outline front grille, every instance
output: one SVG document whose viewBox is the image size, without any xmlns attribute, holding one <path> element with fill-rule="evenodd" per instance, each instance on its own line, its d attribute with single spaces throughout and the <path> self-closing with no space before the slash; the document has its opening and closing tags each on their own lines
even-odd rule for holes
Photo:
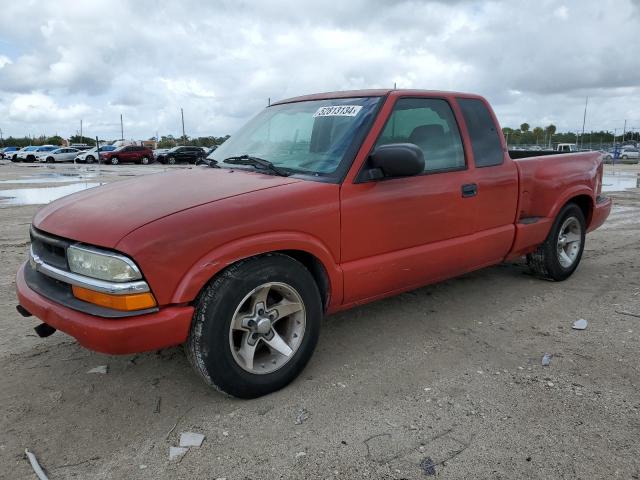
<svg viewBox="0 0 640 480">
<path fill-rule="evenodd" d="M 61 269 L 69 270 L 66 254 L 66 248 L 72 243 L 67 240 L 47 234 L 38 230 L 32 226 L 30 230 L 31 243 L 34 254 L 40 257 L 46 263 Z"/>
</svg>

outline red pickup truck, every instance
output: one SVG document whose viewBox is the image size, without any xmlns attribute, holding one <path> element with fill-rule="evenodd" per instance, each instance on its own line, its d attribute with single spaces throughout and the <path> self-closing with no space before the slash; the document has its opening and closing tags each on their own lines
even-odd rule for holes
<svg viewBox="0 0 640 480">
<path fill-rule="evenodd" d="M 17 272 L 18 310 L 25 316 L 35 315 L 45 323 L 35 328 L 43 337 L 59 329 L 75 337 L 86 348 L 113 354 L 128 354 L 184 344 L 191 364 L 207 383 L 237 397 L 254 397 L 282 388 L 301 372 L 316 347 L 322 316 L 525 255 L 532 270 L 541 277 L 561 282 L 573 273 L 581 260 L 586 234 L 603 224 L 611 209 L 611 200 L 601 195 L 602 166 L 599 152 L 571 153 L 512 159 L 492 110 L 484 98 L 469 94 L 414 90 L 367 90 L 310 95 L 281 101 L 266 108 L 209 156 L 206 165 L 118 182 L 65 197 L 44 207 L 33 218 L 30 259 Z"/>
</svg>

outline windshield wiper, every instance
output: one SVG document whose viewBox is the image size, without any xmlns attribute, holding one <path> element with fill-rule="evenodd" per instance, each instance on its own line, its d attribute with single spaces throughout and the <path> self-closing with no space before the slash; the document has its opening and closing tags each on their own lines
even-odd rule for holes
<svg viewBox="0 0 640 480">
<path fill-rule="evenodd" d="M 195 164 L 196 166 L 201 165 L 206 165 L 212 168 L 221 168 L 216 160 L 206 158 L 202 159 L 203 158 L 196 160 Z"/>
<path fill-rule="evenodd" d="M 272 162 L 258 157 L 248 155 L 244 155 L 236 156 L 229 157 L 223 160 L 224 163 L 235 165 L 249 165 L 253 166 L 257 168 L 265 169 L 269 170 L 277 175 L 282 176 L 288 176 L 291 174 L 275 166 Z"/>
</svg>

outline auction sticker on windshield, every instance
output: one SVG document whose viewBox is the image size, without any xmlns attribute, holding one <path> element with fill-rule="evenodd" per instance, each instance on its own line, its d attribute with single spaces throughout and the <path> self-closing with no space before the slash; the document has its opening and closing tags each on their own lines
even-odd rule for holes
<svg viewBox="0 0 640 480">
<path fill-rule="evenodd" d="M 362 106 L 356 105 L 346 105 L 342 106 L 328 106 L 320 107 L 315 113 L 312 117 L 342 116 L 347 116 L 352 117 L 357 115 L 362 108 Z"/>
</svg>

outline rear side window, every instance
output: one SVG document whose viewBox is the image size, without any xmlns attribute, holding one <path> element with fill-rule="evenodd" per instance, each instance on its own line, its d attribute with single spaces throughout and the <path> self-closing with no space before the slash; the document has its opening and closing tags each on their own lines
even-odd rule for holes
<svg viewBox="0 0 640 480">
<path fill-rule="evenodd" d="M 500 141 L 496 126 L 484 102 L 478 99 L 458 98 L 458 102 L 462 111 L 465 122 L 470 136 L 476 167 L 487 167 L 503 164 L 504 154 Z"/>
<path fill-rule="evenodd" d="M 455 117 L 447 101 L 440 99 L 412 98 L 401 98 L 396 103 L 393 111 L 376 143 L 375 147 L 387 144 L 398 143 L 412 143 L 418 146 L 423 151 L 425 162 L 425 172 L 432 172 L 465 168 L 465 160 L 463 148 Z"/>
</svg>

